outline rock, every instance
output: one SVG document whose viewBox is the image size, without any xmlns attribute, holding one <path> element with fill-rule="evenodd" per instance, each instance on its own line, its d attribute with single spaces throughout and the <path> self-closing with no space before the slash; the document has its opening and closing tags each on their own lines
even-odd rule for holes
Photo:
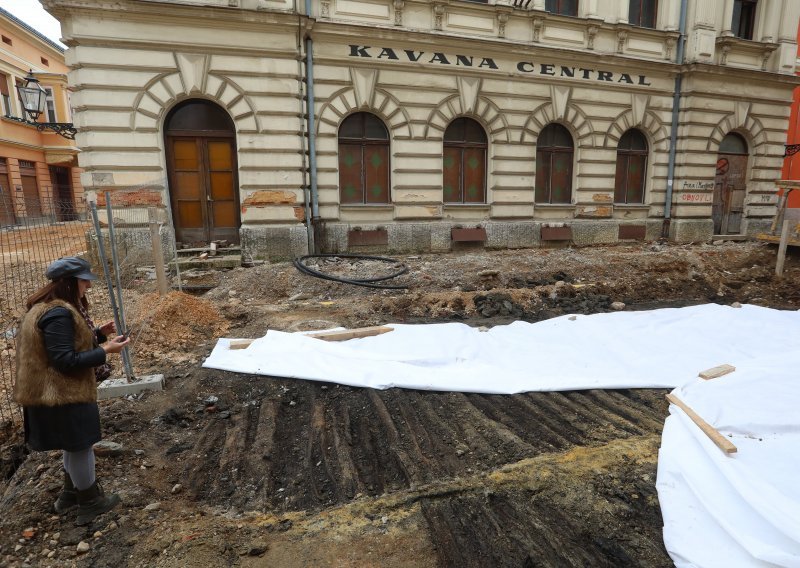
<svg viewBox="0 0 800 568">
<path fill-rule="evenodd" d="M 247 551 L 247 556 L 261 556 L 269 549 L 268 544 L 260 540 L 257 540 L 250 544 Z"/>
<path fill-rule="evenodd" d="M 103 440 L 93 445 L 95 455 L 99 457 L 113 457 L 121 455 L 124 451 L 123 446 L 119 443 Z"/>
<path fill-rule="evenodd" d="M 181 492 L 183 488 L 182 484 L 178 483 L 179 484 L 176 484 L 172 487 L 171 492 L 173 495 Z"/>
<path fill-rule="evenodd" d="M 498 270 L 483 270 L 478 272 L 478 276 L 485 279 L 493 278 L 497 276 L 498 276 L 499 272 Z"/>
<path fill-rule="evenodd" d="M 625 303 L 619 301 L 615 301 L 610 304 L 610 307 L 612 310 L 619 311 L 623 310 L 626 306 Z"/>
<path fill-rule="evenodd" d="M 89 551 L 90 547 L 89 543 L 85 542 L 86 541 L 82 541 L 78 543 L 76 550 L 79 553 L 85 553 Z"/>
<path fill-rule="evenodd" d="M 36 529 L 32 527 L 27 527 L 29 528 L 24 529 L 21 534 L 24 539 L 32 539 L 36 534 Z"/>
<path fill-rule="evenodd" d="M 144 509 L 146 511 L 156 511 L 160 509 L 161 503 L 159 502 L 154 502 L 145 506 Z"/>
<path fill-rule="evenodd" d="M 576 321 L 578 316 L 572 315 L 568 317 L 569 322 L 570 321 Z"/>
<path fill-rule="evenodd" d="M 311 298 L 311 294 L 301 292 L 296 294 L 295 294 L 288 298 L 289 301 L 294 301 L 307 300 Z"/>
<path fill-rule="evenodd" d="M 93 533 L 93 538 L 98 539 L 102 537 L 103 535 L 104 534 L 100 531 L 95 531 L 94 535 Z"/>
<path fill-rule="evenodd" d="M 733 308 L 741 308 L 742 306 L 742 304 L 738 302 L 735 302 L 731 304 L 732 309 Z"/>
<path fill-rule="evenodd" d="M 14 549 L 14 552 L 18 552 L 24 547 L 20 544 L 17 544 Z"/>
<path fill-rule="evenodd" d="M 78 544 L 83 538 L 85 534 L 85 529 L 82 527 L 74 527 L 76 528 L 66 529 L 61 533 L 60 542 L 63 546 L 70 546 Z"/>
</svg>

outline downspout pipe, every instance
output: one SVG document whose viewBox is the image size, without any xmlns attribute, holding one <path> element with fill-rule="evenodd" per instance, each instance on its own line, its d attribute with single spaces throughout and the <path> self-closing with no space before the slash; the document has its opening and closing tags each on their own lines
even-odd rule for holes
<svg viewBox="0 0 800 568">
<path fill-rule="evenodd" d="M 306 40 L 306 62 L 305 71 L 306 93 L 306 103 L 310 180 L 311 222 L 311 242 L 313 255 L 319 253 L 318 235 L 316 230 L 320 223 L 319 210 L 319 203 L 317 173 L 316 144 L 315 105 L 314 88 L 313 53 L 313 41 L 307 31 Z M 305 6 L 306 18 L 311 18 L 311 10 L 312 4 L 311 0 L 305 0 Z"/>
<path fill-rule="evenodd" d="M 666 191 L 664 217 L 662 229 L 662 238 L 669 238 L 671 219 L 671 210 L 674 182 L 676 156 L 677 136 L 679 124 L 680 103 L 682 87 L 682 66 L 684 62 L 684 54 L 686 35 L 687 0 L 681 0 L 679 23 L 679 34 L 676 57 L 676 62 L 678 66 L 673 95 L 672 114 Z"/>
</svg>

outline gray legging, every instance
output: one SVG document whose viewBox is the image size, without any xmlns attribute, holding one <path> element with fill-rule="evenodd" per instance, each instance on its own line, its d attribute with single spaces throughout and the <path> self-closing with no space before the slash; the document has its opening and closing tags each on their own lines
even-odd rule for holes
<svg viewBox="0 0 800 568">
<path fill-rule="evenodd" d="M 74 485 L 77 490 L 86 490 L 94 484 L 95 480 L 95 458 L 93 448 L 91 447 L 78 451 L 63 451 L 63 457 L 64 469 L 69 475 Z"/>
</svg>

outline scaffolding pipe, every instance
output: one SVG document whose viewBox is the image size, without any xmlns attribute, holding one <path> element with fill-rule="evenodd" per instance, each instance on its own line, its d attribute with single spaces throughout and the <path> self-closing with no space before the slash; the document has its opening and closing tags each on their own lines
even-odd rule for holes
<svg viewBox="0 0 800 568">
<path fill-rule="evenodd" d="M 119 316 L 119 310 L 114 292 L 111 275 L 108 266 L 104 243 L 96 206 L 96 204 L 93 200 L 90 204 L 91 214 L 97 239 L 100 264 L 102 266 L 112 310 L 112 315 L 118 334 L 123 330 L 122 323 Z M 133 378 L 133 374 L 128 353 L 128 349 L 126 345 L 121 352 L 123 363 L 123 371 L 126 377 L 129 382 Z"/>
</svg>

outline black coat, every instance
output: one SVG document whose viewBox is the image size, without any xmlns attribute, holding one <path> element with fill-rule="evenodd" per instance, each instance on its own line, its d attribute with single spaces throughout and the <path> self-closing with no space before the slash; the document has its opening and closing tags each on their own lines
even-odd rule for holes
<svg viewBox="0 0 800 568">
<path fill-rule="evenodd" d="M 57 406 L 23 406 L 26 442 L 34 450 L 41 451 L 59 449 L 70 451 L 79 451 L 90 447 L 101 439 L 100 420 L 97 402 L 69 404 Z M 56 307 L 46 312 L 39 320 L 38 327 L 42 332 L 50 365 L 60 372 L 67 374 L 79 370 L 98 366 L 104 364 L 106 357 L 105 351 L 99 347 L 80 352 L 75 350 L 73 313 L 62 307 Z"/>
</svg>

